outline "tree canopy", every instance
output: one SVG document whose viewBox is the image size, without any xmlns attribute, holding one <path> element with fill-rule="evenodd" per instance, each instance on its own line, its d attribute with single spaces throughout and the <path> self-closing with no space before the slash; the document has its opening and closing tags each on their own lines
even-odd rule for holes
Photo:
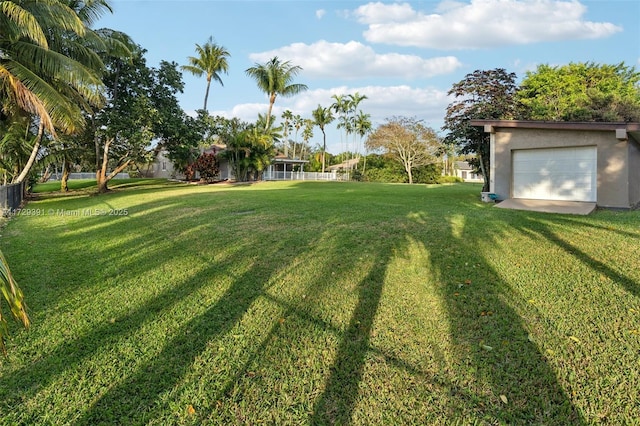
<svg viewBox="0 0 640 426">
<path fill-rule="evenodd" d="M 221 72 L 227 73 L 229 68 L 228 61 L 230 54 L 226 48 L 214 42 L 213 37 L 210 37 L 204 45 L 196 44 L 196 50 L 197 56 L 187 57 L 189 64 L 181 67 L 181 69 L 199 77 L 205 75 L 207 82 L 203 108 L 206 112 L 211 82 L 216 81 L 223 86 L 223 82 L 220 75 Z"/>
<path fill-rule="evenodd" d="M 523 118 L 534 120 L 565 121 L 640 121 L 640 73 L 633 68 L 622 63 L 613 65 L 589 63 L 572 63 L 560 66 L 539 65 L 536 70 L 527 72 L 517 92 L 517 99 L 523 106 Z"/>
<path fill-rule="evenodd" d="M 374 151 L 381 151 L 389 155 L 402 164 L 407 175 L 409 184 L 413 183 L 413 170 L 417 167 L 435 163 L 440 147 L 440 141 L 435 131 L 425 125 L 419 120 L 415 118 L 399 117 L 392 117 L 370 134 L 365 144 L 368 149 Z"/>
<path fill-rule="evenodd" d="M 258 88 L 269 96 L 269 107 L 266 119 L 265 130 L 270 125 L 273 106 L 278 95 L 286 97 L 295 95 L 307 90 L 308 88 L 305 84 L 293 83 L 294 77 L 303 69 L 299 66 L 293 65 L 288 61 L 282 62 L 277 56 L 263 64 L 256 64 L 245 71 L 247 75 L 255 80 Z"/>
<path fill-rule="evenodd" d="M 515 98 L 517 88 L 515 73 L 510 73 L 501 68 L 490 70 L 478 70 L 466 75 L 464 79 L 454 84 L 447 94 L 455 98 L 447 108 L 443 129 L 449 132 L 444 138 L 445 143 L 456 146 L 461 154 L 473 154 L 477 157 L 470 162 L 481 171 L 484 177 L 484 186 L 483 191 L 489 191 L 489 136 L 485 134 L 483 130 L 470 125 L 470 119 L 514 119 L 518 117 L 518 108 Z"/>
</svg>

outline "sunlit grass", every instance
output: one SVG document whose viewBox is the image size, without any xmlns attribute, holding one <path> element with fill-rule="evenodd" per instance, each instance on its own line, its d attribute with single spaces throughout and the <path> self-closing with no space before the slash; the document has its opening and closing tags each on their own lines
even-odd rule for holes
<svg viewBox="0 0 640 426">
<path fill-rule="evenodd" d="M 43 194 L 26 206 L 44 214 L 14 217 L 2 231 L 1 246 L 27 298 L 33 326 L 28 332 L 13 326 L 8 358 L 0 364 L 0 408 L 2 424 L 468 424 L 633 424 L 640 399 L 640 270 L 640 213 L 599 211 L 587 218 L 496 209 L 480 202 L 478 185 L 419 186 L 347 183 L 264 183 L 240 186 L 198 186 L 142 181 L 124 184 L 111 193 L 98 196 L 80 187 L 70 195 Z"/>
</svg>

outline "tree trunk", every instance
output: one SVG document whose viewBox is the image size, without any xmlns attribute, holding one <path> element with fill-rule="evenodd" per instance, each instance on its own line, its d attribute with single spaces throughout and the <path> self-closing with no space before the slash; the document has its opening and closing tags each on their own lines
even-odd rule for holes
<svg viewBox="0 0 640 426">
<path fill-rule="evenodd" d="M 326 172 L 325 171 L 325 163 L 326 145 L 326 134 L 324 131 L 324 129 L 322 129 L 323 135 L 323 143 L 322 162 L 322 173 Z"/>
<path fill-rule="evenodd" d="M 487 172 L 488 166 L 488 164 L 485 164 L 485 157 L 481 151 L 478 154 L 481 171 L 483 175 L 484 184 L 483 185 L 482 192 L 489 192 L 490 190 L 490 186 L 489 181 L 490 177 Z"/>
<path fill-rule="evenodd" d="M 66 192 L 70 191 L 69 190 L 68 186 L 68 182 L 70 171 L 70 169 L 69 162 L 65 159 L 63 163 L 63 167 L 61 179 L 61 191 Z"/>
<path fill-rule="evenodd" d="M 98 187 L 98 193 L 104 193 L 108 191 L 108 180 L 106 174 L 108 163 L 108 156 L 110 145 L 114 139 L 108 139 L 104 145 L 102 162 L 101 166 L 98 170 L 96 175 L 96 179 Z"/>
<path fill-rule="evenodd" d="M 276 99 L 276 93 L 272 93 L 271 95 L 270 93 L 270 102 L 268 112 L 266 119 L 265 131 L 266 130 L 270 129 L 269 128 L 272 110 Z"/>
<path fill-rule="evenodd" d="M 207 105 L 209 94 L 210 89 L 211 77 L 208 77 L 207 79 L 207 83 L 204 101 L 204 106 L 203 108 L 206 112 L 207 110 Z"/>
<path fill-rule="evenodd" d="M 14 180 L 14 183 L 21 183 L 27 176 L 31 168 L 35 162 L 41 143 L 44 131 L 44 125 L 42 119 L 39 124 L 38 133 L 31 154 L 28 160 L 19 176 Z"/>
</svg>

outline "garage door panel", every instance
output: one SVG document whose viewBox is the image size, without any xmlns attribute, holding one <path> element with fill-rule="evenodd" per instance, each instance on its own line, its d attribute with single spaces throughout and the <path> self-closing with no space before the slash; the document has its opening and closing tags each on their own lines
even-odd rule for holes
<svg viewBox="0 0 640 426">
<path fill-rule="evenodd" d="M 513 181 L 513 198 L 521 198 L 595 202 L 597 189 L 597 168 L 596 147 L 578 147 L 576 148 L 537 149 L 513 151 L 512 163 Z"/>
</svg>

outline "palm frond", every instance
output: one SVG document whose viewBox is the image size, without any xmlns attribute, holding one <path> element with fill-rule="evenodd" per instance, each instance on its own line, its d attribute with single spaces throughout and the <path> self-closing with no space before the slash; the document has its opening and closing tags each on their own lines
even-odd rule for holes
<svg viewBox="0 0 640 426">
<path fill-rule="evenodd" d="M 12 316 L 18 321 L 22 323 L 27 329 L 30 325 L 30 321 L 26 310 L 26 306 L 23 294 L 12 275 L 7 261 L 0 250 L 0 292 L 7 303 Z M 0 350 L 6 355 L 5 340 L 8 335 L 8 324 L 2 313 L 2 309 L 0 309 Z"/>
</svg>

